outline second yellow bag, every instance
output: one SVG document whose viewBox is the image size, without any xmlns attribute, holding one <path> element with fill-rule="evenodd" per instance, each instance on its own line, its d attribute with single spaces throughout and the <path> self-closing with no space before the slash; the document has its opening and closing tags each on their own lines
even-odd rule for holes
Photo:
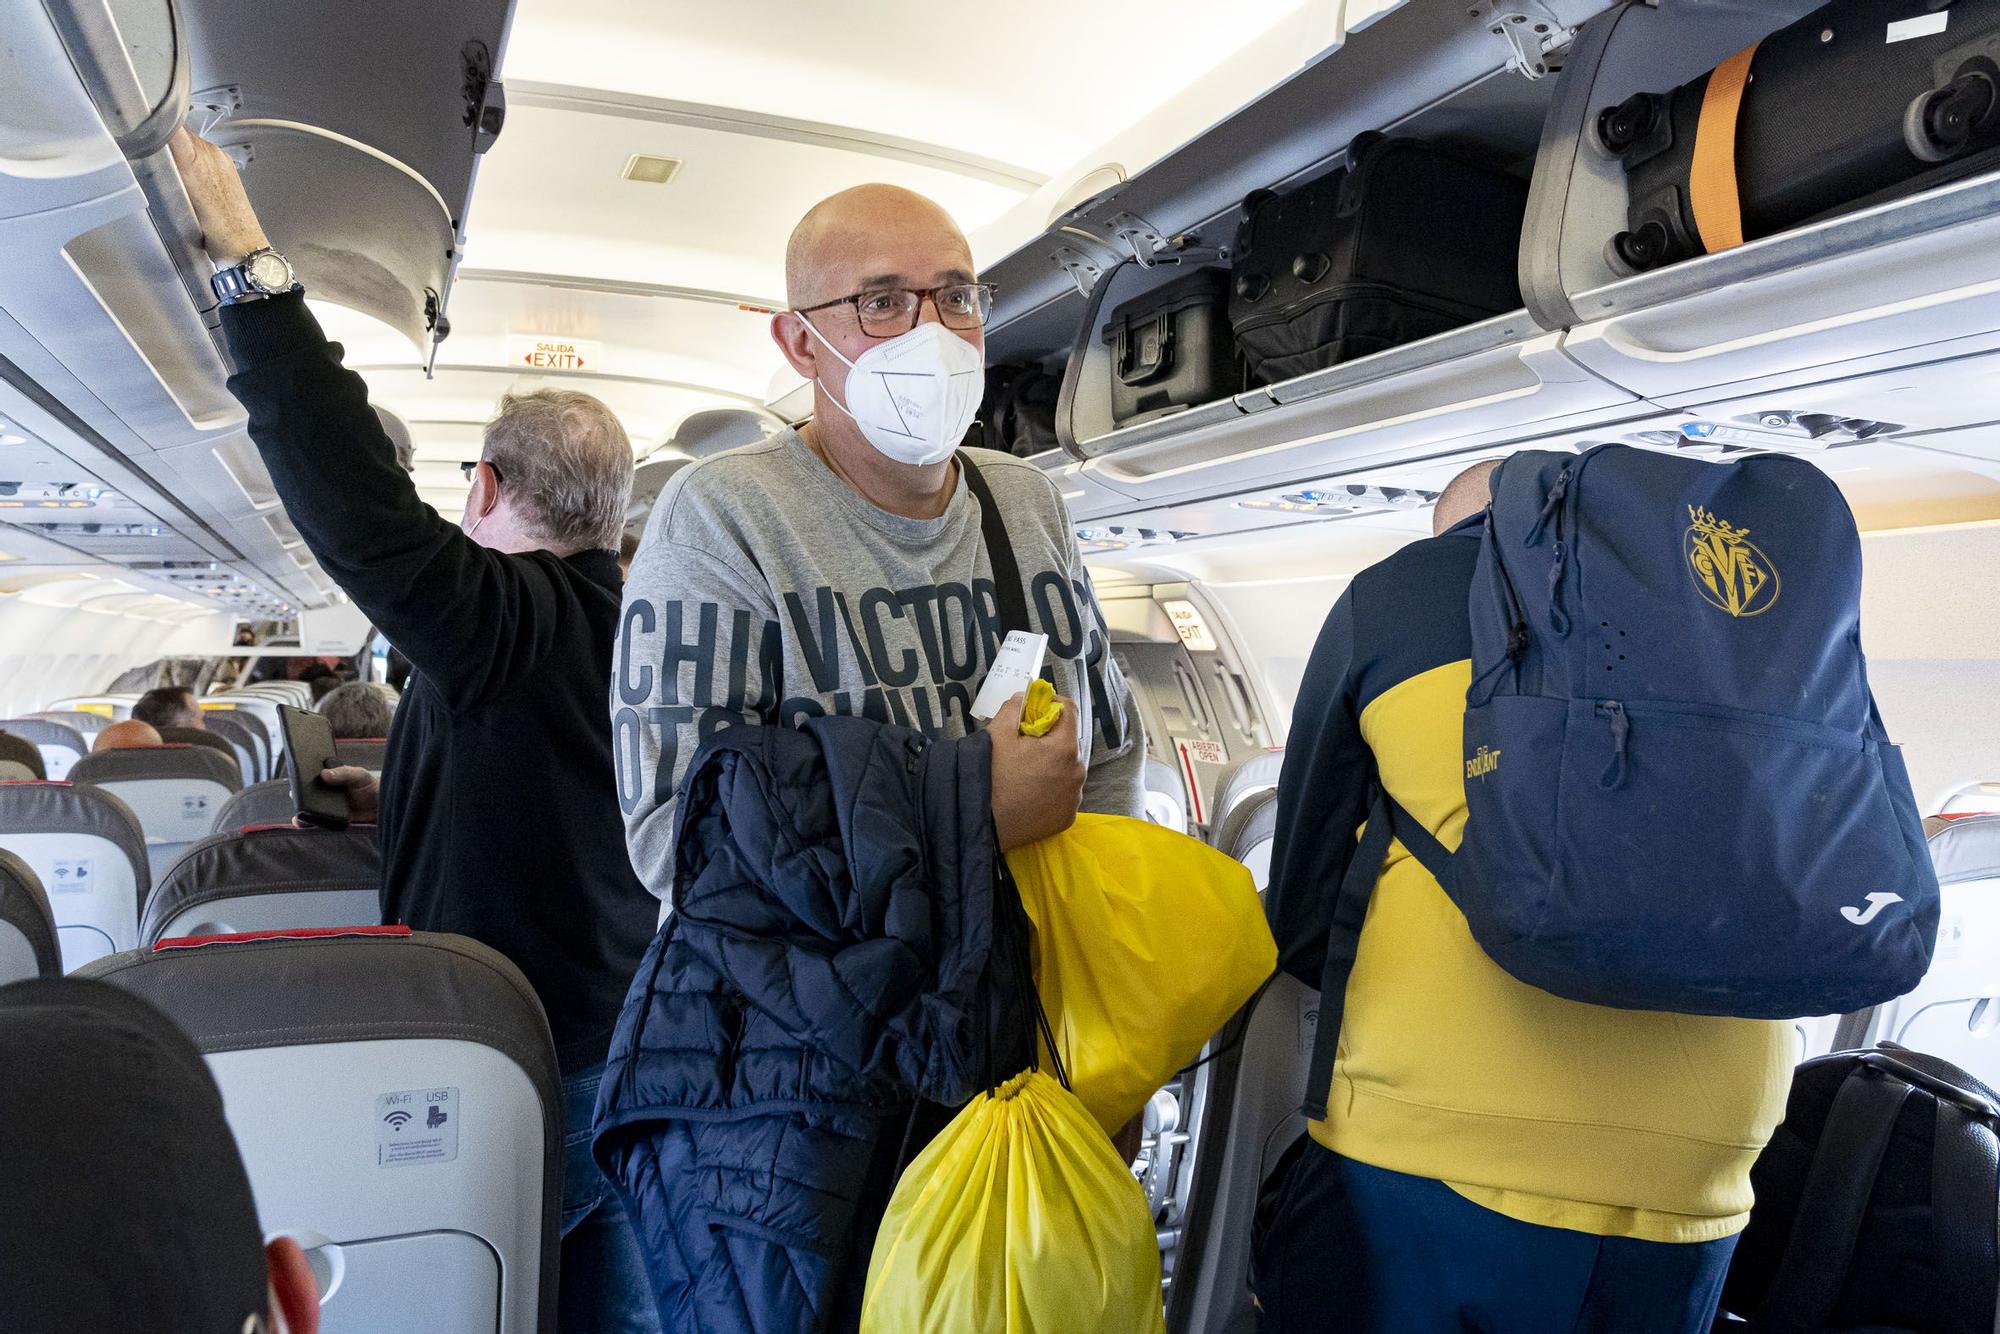
<svg viewBox="0 0 2000 1334">
<path fill-rule="evenodd" d="M 972 1102 L 910 1163 L 891 1198 L 872 1252 L 859 1329 L 865 1334 L 1164 1334 L 1159 1250 L 1142 1189 L 1085 1109 L 1049 1074 L 1025 1071 Z"/>
<path fill-rule="evenodd" d="M 1109 1134 L 1116 1134 L 1251 996 L 1276 968 L 1276 948 L 1250 874 L 1240 863 L 1192 838 L 1139 819 L 1083 814 L 1068 831 L 1007 853 L 1007 860 L 1033 928 L 1035 978 L 1072 1090 Z"/>
</svg>

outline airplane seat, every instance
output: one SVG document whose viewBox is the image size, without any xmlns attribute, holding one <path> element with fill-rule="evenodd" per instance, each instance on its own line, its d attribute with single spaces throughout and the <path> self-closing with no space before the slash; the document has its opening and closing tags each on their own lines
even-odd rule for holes
<svg viewBox="0 0 2000 1334">
<path fill-rule="evenodd" d="M 186 848 L 210 832 L 218 808 L 241 787 L 241 775 L 233 756 L 227 757 L 213 749 L 182 744 L 112 750 L 89 755 L 72 767 L 70 781 L 113 793 L 133 809 L 145 836 L 155 881 Z"/>
<path fill-rule="evenodd" d="M 35 719 L 42 719 L 65 726 L 78 733 L 85 742 L 84 753 L 88 753 L 88 743 L 113 720 L 103 715 L 84 711 L 51 709 L 34 712 L 26 716 Z"/>
<path fill-rule="evenodd" d="M 21 857 L 0 849 L 0 985 L 40 977 L 56 977 L 62 974 L 60 946 L 52 907 L 37 875 Z"/>
<path fill-rule="evenodd" d="M 1854 1049 L 1887 1041 L 1949 1061 L 1990 1085 L 2000 1084 L 2000 814 L 1973 814 L 1925 821 L 1929 850 L 1941 888 L 1941 912 L 1936 946 L 1928 972 L 1915 989 L 1893 1001 L 1843 1017 L 1835 1041 L 1835 1049 Z"/>
<path fill-rule="evenodd" d="M 1189 833 L 1186 788 L 1178 772 L 1167 762 L 1148 756 L 1144 768 L 1145 810 L 1148 821 L 1185 833 Z"/>
<path fill-rule="evenodd" d="M 1208 1066 L 1210 1094 L 1195 1121 L 1191 1181 L 1173 1278 L 1166 1297 L 1169 1329 L 1211 1331 L 1215 1334 L 1253 1334 L 1256 1318 L 1249 1290 L 1250 1240 L 1260 1187 L 1306 1128 L 1301 1109 L 1318 1011 L 1317 993 L 1282 972 L 1217 1036 Z"/>
<path fill-rule="evenodd" d="M 282 747 L 279 706 L 289 700 L 265 694 L 233 692 L 220 696 L 205 697 L 204 705 L 211 718 L 218 713 L 226 713 L 251 729 L 259 742 L 263 769 L 265 775 L 276 775 L 282 766 Z"/>
<path fill-rule="evenodd" d="M 387 738 L 336 738 L 334 746 L 336 758 L 340 764 L 357 766 L 368 769 L 379 776 L 382 770 L 388 743 Z"/>
<path fill-rule="evenodd" d="M 258 752 L 246 726 L 234 718 L 220 712 L 204 712 L 204 721 L 209 734 L 222 740 L 229 745 L 238 762 L 244 786 L 249 786 L 261 780 L 264 773 L 258 761 Z"/>
<path fill-rule="evenodd" d="M 138 695 L 133 693 L 68 697 L 52 702 L 48 707 L 48 711 L 75 711 L 93 713 L 105 719 L 106 723 L 130 719 L 132 706 L 137 702 Z"/>
<path fill-rule="evenodd" d="M 166 1012 L 200 1047 L 220 1087 L 266 1232 L 301 1236 L 322 1288 L 322 1328 L 329 1334 L 418 1329 L 428 1334 L 523 1334 L 554 1328 L 561 1178 L 562 1106 L 554 1049 L 542 1008 L 520 972 L 496 951 L 467 938 L 392 926 L 168 940 L 96 961 L 83 973 L 139 995 Z"/>
<path fill-rule="evenodd" d="M 1284 748 L 1279 746 L 1264 749 L 1226 768 L 1218 777 L 1216 789 L 1218 794 L 1212 814 L 1211 827 L 1216 848 L 1226 847 L 1231 815 L 1247 798 L 1258 792 L 1276 788 L 1283 766 Z"/>
<path fill-rule="evenodd" d="M 222 754 L 241 770 L 240 762 L 235 749 L 227 739 L 220 734 L 203 728 L 164 727 L 156 729 L 166 744 L 181 744 L 206 748 Z"/>
<path fill-rule="evenodd" d="M 136 946 L 139 910 L 152 882 L 144 834 L 134 812 L 112 792 L 67 782 L 0 783 L 0 848 L 24 861 L 48 893 L 64 970 L 72 970 L 95 958 Z"/>
<path fill-rule="evenodd" d="M 225 831 L 198 842 L 179 858 L 149 894 L 140 923 L 139 948 L 147 948 L 166 938 L 374 924 L 381 920 L 379 895 L 380 861 L 374 826 L 354 826 L 341 831 L 281 825 Z"/>
<path fill-rule="evenodd" d="M 0 728 L 0 779 L 18 781 L 41 781 L 48 777 L 40 750 L 31 741 L 4 728 Z"/>
<path fill-rule="evenodd" d="M 1235 807 L 1217 839 L 1217 847 L 1242 864 L 1250 871 L 1253 881 L 1261 897 L 1268 886 L 1278 807 L 1277 792 L 1274 787 L 1252 792 Z"/>
<path fill-rule="evenodd" d="M 216 834 L 230 833 L 246 827 L 290 823 L 298 813 L 291 794 L 289 779 L 281 777 L 247 786 L 224 802 L 217 814 L 211 831 Z"/>
<path fill-rule="evenodd" d="M 43 717 L 29 717 L 0 720 L 0 729 L 25 739 L 36 747 L 42 757 L 46 778 L 58 781 L 65 779 L 71 766 L 89 752 L 89 743 L 75 727 Z"/>
</svg>

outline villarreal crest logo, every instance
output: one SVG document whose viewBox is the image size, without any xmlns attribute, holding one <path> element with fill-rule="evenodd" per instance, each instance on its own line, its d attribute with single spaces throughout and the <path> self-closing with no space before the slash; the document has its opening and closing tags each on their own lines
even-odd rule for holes
<svg viewBox="0 0 2000 1334">
<path fill-rule="evenodd" d="M 1688 512 L 1692 521 L 1684 536 L 1685 553 L 1695 585 L 1707 602 L 1737 618 L 1758 615 L 1775 603 L 1781 587 L 1777 570 L 1761 550 L 1748 541 L 1749 529 L 1740 529 L 1702 509 L 1690 505 Z"/>
</svg>

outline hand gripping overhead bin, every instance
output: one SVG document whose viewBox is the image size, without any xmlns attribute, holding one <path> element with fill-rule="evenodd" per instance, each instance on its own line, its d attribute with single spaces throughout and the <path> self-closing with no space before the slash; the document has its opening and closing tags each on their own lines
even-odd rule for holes
<svg viewBox="0 0 2000 1334">
<path fill-rule="evenodd" d="M 264 1230 L 299 1238 L 320 1280 L 324 1334 L 411 1330 L 432 1334 L 533 1334 L 554 1329 L 559 1236 L 561 1112 L 557 1066 L 542 1008 L 518 970 L 498 953 L 467 938 L 380 928 L 173 941 L 100 960 L 87 974 L 149 999 L 185 1030 L 208 1059 L 246 1166 Z"/>
<path fill-rule="evenodd" d="M 174 535 L 149 537 L 146 556 L 232 561 L 262 588 L 249 608 L 277 615 L 325 604 L 333 589 L 291 529 L 231 396 L 198 229 L 166 142 L 183 121 L 223 143 L 245 164 L 246 186 L 274 243 L 299 265 L 316 299 L 364 312 L 411 339 L 413 362 L 426 361 L 442 333 L 477 154 L 492 143 L 505 111 L 497 78 L 511 0 L 438 0 L 434 3 L 238 4 L 228 0 L 33 0 L 0 6 L 0 241 L 9 256 L 0 283 L 0 407 Z M 131 556 L 108 536 L 78 535 L 72 543 L 90 555 Z"/>
</svg>

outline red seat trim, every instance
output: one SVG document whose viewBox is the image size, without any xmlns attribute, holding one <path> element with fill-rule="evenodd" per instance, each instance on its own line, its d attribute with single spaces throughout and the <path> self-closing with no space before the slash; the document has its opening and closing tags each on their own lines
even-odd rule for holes
<svg viewBox="0 0 2000 1334">
<path fill-rule="evenodd" d="M 155 952 L 269 940 L 301 940 L 346 937 L 409 937 L 412 933 L 408 925 L 360 925 L 340 927 L 305 928 L 197 936 L 163 938 L 152 947 Z"/>
</svg>

